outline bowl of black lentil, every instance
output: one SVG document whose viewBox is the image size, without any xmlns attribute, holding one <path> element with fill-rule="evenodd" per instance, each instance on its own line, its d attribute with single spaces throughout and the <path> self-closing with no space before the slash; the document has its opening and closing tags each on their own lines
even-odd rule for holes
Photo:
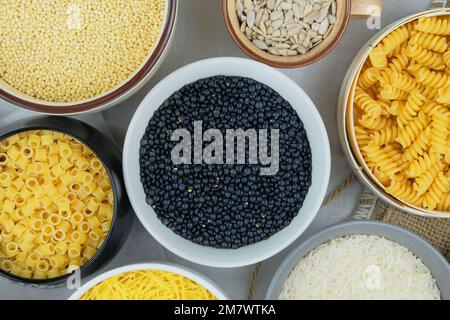
<svg viewBox="0 0 450 320">
<path fill-rule="evenodd" d="M 130 124 L 125 142 L 123 157 L 125 183 L 133 207 L 142 224 L 159 243 L 174 253 L 192 262 L 215 267 L 236 267 L 248 265 L 267 259 L 284 249 L 302 234 L 316 216 L 325 195 L 330 175 L 330 149 L 327 133 L 321 117 L 310 98 L 290 79 L 278 71 L 255 61 L 237 58 L 215 58 L 200 61 L 179 69 L 158 84 L 147 96 L 137 110 Z"/>
</svg>

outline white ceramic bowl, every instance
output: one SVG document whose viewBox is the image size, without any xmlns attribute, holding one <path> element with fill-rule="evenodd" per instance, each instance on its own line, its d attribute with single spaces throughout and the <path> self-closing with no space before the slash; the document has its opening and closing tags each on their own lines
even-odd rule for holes
<svg viewBox="0 0 450 320">
<path fill-rule="evenodd" d="M 229 298 L 221 288 L 209 279 L 198 273 L 189 269 L 178 265 L 166 263 L 141 263 L 139 264 L 134 264 L 121 267 L 111 270 L 100 275 L 89 281 L 76 291 L 68 300 L 79 300 L 85 293 L 98 284 L 103 281 L 117 275 L 132 271 L 143 270 L 159 270 L 172 272 L 181 275 L 194 281 L 210 291 L 218 300 L 229 300 Z"/>
<path fill-rule="evenodd" d="M 179 256 L 196 263 L 214 267 L 238 267 L 253 264 L 266 259 L 276 254 L 285 248 L 298 238 L 310 224 L 319 210 L 327 189 L 330 173 L 330 148 L 326 130 L 319 113 L 313 103 L 303 90 L 287 77 L 280 72 L 263 64 L 246 59 L 236 58 L 215 58 L 200 61 L 186 66 L 171 74 L 157 85 L 146 97 L 137 110 L 131 122 L 127 134 L 123 154 L 123 168 L 126 187 L 132 205 L 137 215 L 144 226 L 153 237 L 166 248 Z M 219 249 L 198 245 L 179 236 L 161 223 L 154 211 L 146 202 L 146 197 L 140 179 L 139 153 L 140 141 L 153 114 L 166 99 L 185 85 L 203 78 L 211 77 L 218 75 L 249 77 L 272 88 L 287 100 L 297 112 L 304 124 L 312 150 L 312 184 L 298 215 L 288 227 L 264 241 L 237 249 Z"/>
</svg>

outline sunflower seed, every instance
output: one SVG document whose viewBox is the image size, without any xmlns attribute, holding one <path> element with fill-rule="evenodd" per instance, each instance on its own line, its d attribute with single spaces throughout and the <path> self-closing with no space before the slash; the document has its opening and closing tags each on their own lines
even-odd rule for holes
<svg viewBox="0 0 450 320">
<path fill-rule="evenodd" d="M 335 24 L 336 22 L 336 17 L 330 14 L 328 16 L 328 20 L 330 24 Z"/>
<path fill-rule="evenodd" d="M 322 41 L 323 39 L 324 38 L 320 35 L 319 35 L 315 37 L 311 40 L 313 44 L 315 44 Z"/>
<path fill-rule="evenodd" d="M 263 15 L 263 11 L 261 10 L 260 10 L 256 13 L 255 22 L 254 21 L 255 25 L 260 26 L 260 23 Z"/>
<path fill-rule="evenodd" d="M 280 55 L 279 49 L 272 47 L 271 46 L 268 50 L 268 52 L 274 55 Z"/>
<path fill-rule="evenodd" d="M 262 50 L 268 50 L 269 47 L 268 46 L 264 41 L 257 39 L 255 40 L 253 40 L 253 44 L 255 44 L 255 46 Z"/>
<path fill-rule="evenodd" d="M 284 2 L 280 4 L 280 8 L 283 10 L 287 10 L 286 11 L 291 9 L 292 7 L 292 3 Z"/>
<path fill-rule="evenodd" d="M 303 46 L 307 48 L 310 46 L 311 42 L 311 37 L 308 35 L 303 41 Z"/>
<path fill-rule="evenodd" d="M 252 36 L 252 32 L 250 28 L 248 27 L 246 27 L 245 33 L 247 37 L 251 40 L 253 38 Z"/>
<path fill-rule="evenodd" d="M 264 36 L 267 36 L 267 32 L 266 27 L 264 24 L 261 24 L 259 29 L 261 30 Z"/>
<path fill-rule="evenodd" d="M 326 19 L 321 22 L 320 27 L 318 31 L 320 35 L 324 35 L 327 31 L 329 26 L 330 26 L 330 24 L 328 20 L 329 19 Z"/>
<path fill-rule="evenodd" d="M 283 20 L 282 19 L 278 19 L 280 20 L 273 21 L 271 25 L 274 30 L 278 30 L 281 26 L 283 24 Z"/>
<path fill-rule="evenodd" d="M 241 22 L 245 21 L 246 18 L 242 13 L 238 12 L 237 15 L 240 21 Z"/>
<path fill-rule="evenodd" d="M 311 29 L 315 31 L 319 31 L 320 25 L 320 24 L 316 22 L 311 25 Z"/>
<path fill-rule="evenodd" d="M 255 24 L 256 16 L 255 17 L 255 12 L 252 10 L 250 10 L 247 14 L 246 20 L 248 27 L 252 29 Z"/>
<path fill-rule="evenodd" d="M 246 26 L 246 22 L 245 21 L 243 22 L 242 23 L 240 27 L 240 31 L 243 33 L 245 33 Z"/>
<path fill-rule="evenodd" d="M 247 9 L 252 8 L 253 6 L 253 1 L 251 0 L 244 0 L 244 8 Z"/>
<path fill-rule="evenodd" d="M 242 13 L 244 9 L 243 3 L 242 0 L 237 0 L 236 3 L 236 8 L 238 12 Z"/>
<path fill-rule="evenodd" d="M 329 6 L 325 6 L 327 7 L 322 7 L 320 10 L 320 14 L 317 20 L 319 22 L 321 22 L 327 18 L 329 11 Z"/>
<path fill-rule="evenodd" d="M 297 20 L 303 17 L 303 11 L 302 9 L 298 4 L 294 3 L 292 8 L 293 12 L 294 15 Z"/>
<path fill-rule="evenodd" d="M 300 45 L 297 49 L 297 53 L 298 52 L 301 54 L 306 54 L 308 50 L 308 49 L 303 46 Z"/>
<path fill-rule="evenodd" d="M 303 16 L 304 14 L 304 17 L 313 11 L 312 5 L 311 4 L 307 4 L 304 9 Z"/>
<path fill-rule="evenodd" d="M 304 17 L 304 22 L 309 23 L 310 23 L 317 20 L 319 18 L 320 14 L 321 13 L 317 10 L 314 10 L 310 12 Z"/>
<path fill-rule="evenodd" d="M 273 21 L 277 21 L 275 20 L 282 19 L 284 16 L 282 11 L 275 11 L 270 14 L 270 19 Z"/>
<path fill-rule="evenodd" d="M 326 38 L 331 32 L 333 28 L 333 24 L 332 26 L 331 24 L 327 31 L 323 37 L 324 38 Z"/>
<path fill-rule="evenodd" d="M 289 52 L 289 50 L 287 49 L 280 49 L 279 51 L 280 55 L 284 56 L 288 56 Z"/>
<path fill-rule="evenodd" d="M 285 43 L 278 43 L 273 46 L 279 49 L 289 49 L 291 46 L 289 44 Z"/>
</svg>

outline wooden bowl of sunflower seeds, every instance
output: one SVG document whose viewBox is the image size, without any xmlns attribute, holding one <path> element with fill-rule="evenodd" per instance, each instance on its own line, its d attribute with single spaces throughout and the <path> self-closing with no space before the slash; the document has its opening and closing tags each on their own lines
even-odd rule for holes
<svg viewBox="0 0 450 320">
<path fill-rule="evenodd" d="M 381 0 L 245 0 L 223 0 L 223 8 L 226 25 L 233 39 L 242 50 L 253 59 L 278 68 L 294 68 L 309 65 L 319 60 L 329 53 L 337 44 L 342 37 L 352 15 L 361 17 L 381 14 Z"/>
</svg>

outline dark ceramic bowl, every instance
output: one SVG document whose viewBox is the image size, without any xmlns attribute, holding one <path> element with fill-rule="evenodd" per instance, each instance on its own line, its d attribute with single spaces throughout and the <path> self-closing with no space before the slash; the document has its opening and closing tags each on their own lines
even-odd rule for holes
<svg viewBox="0 0 450 320">
<path fill-rule="evenodd" d="M 21 120 L 20 120 L 0 129 L 0 141 L 18 133 L 30 130 L 50 130 L 60 132 L 68 135 L 78 140 L 90 148 L 94 153 L 102 162 L 109 175 L 113 189 L 114 197 L 114 213 L 110 230 L 103 244 L 92 258 L 80 268 L 80 273 L 81 279 L 88 277 L 98 270 L 112 259 L 120 249 L 125 241 L 130 231 L 134 215 L 131 212 L 130 205 L 124 185 L 122 172 L 121 157 L 121 152 L 110 139 L 96 129 L 78 120 L 69 118 L 55 117 L 35 117 Z M 42 280 L 22 278 L 0 270 L 0 275 L 20 284 L 44 287 L 51 287 L 60 285 L 67 281 L 71 274 L 55 278 Z"/>
<path fill-rule="evenodd" d="M 266 295 L 266 300 L 278 300 L 285 282 L 291 272 L 300 261 L 314 249 L 327 242 L 333 239 L 351 235 L 372 235 L 382 237 L 397 243 L 407 248 L 423 262 L 429 269 L 435 279 L 441 293 L 442 300 L 450 300 L 450 266 L 446 260 L 440 252 L 430 244 L 416 234 L 395 225 L 373 221 L 365 221 L 353 220 L 333 225 L 328 227 L 318 232 L 300 244 L 284 261 L 278 269 L 270 285 Z"/>
</svg>

